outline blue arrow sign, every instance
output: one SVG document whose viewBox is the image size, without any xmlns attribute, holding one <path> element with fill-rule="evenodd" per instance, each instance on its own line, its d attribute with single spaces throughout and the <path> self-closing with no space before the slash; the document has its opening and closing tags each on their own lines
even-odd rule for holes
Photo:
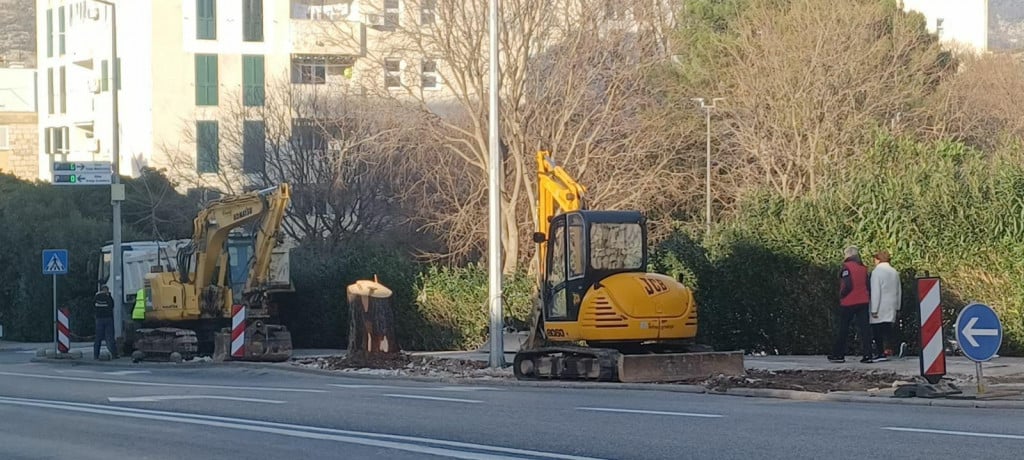
<svg viewBox="0 0 1024 460">
<path fill-rule="evenodd" d="M 48 249 L 42 251 L 42 273 L 45 275 L 64 275 L 68 273 L 68 252 L 64 249 Z"/>
<path fill-rule="evenodd" d="M 956 325 L 957 341 L 965 356 L 972 361 L 979 362 L 987 361 L 996 355 L 1001 345 L 1002 337 L 1002 327 L 997 315 L 989 306 L 978 303 L 972 303 L 964 308 L 958 316 Z"/>
</svg>

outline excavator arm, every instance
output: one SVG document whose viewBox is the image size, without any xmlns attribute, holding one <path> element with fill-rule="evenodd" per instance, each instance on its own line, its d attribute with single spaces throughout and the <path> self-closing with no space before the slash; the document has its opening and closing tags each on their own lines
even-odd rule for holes
<svg viewBox="0 0 1024 460">
<path fill-rule="evenodd" d="M 555 216 L 560 208 L 562 213 L 586 209 L 584 197 L 587 188 L 577 182 L 562 167 L 557 165 L 551 157 L 549 151 L 538 151 L 536 157 L 538 168 L 537 172 L 538 190 L 537 223 L 537 232 L 535 236 L 535 241 L 538 245 L 538 279 L 542 285 L 546 271 L 546 246 L 544 242 L 549 238 L 550 219 Z"/>
</svg>

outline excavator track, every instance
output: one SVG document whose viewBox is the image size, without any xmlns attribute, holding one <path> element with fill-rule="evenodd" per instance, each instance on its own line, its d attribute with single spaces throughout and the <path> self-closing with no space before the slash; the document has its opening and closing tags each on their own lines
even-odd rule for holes
<svg viewBox="0 0 1024 460">
<path fill-rule="evenodd" d="M 743 352 L 654 353 L 640 354 L 624 354 L 614 349 L 575 347 L 545 347 L 536 349 L 520 351 L 514 358 L 513 371 L 518 380 L 573 380 L 612 381 L 632 383 L 653 382 L 669 382 L 703 378 L 718 374 L 733 375 L 744 375 Z"/>
<path fill-rule="evenodd" d="M 194 331 L 187 329 L 168 327 L 144 328 L 135 330 L 136 337 L 133 343 L 135 350 L 132 354 L 133 360 L 138 361 L 146 359 L 153 359 L 177 361 L 190 359 L 198 353 L 198 339 Z"/>
</svg>

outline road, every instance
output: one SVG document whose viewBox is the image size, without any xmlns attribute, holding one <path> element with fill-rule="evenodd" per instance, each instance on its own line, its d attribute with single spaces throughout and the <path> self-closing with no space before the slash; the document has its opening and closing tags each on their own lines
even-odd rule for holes
<svg viewBox="0 0 1024 460">
<path fill-rule="evenodd" d="M 393 379 L 347 378 L 241 366 L 190 368 L 82 365 L 74 366 L 26 362 L 14 352 L 0 353 L 0 459 L 73 458 L 77 459 L 288 458 L 416 459 L 420 458 L 533 459 L 827 458 L 831 459 L 902 458 L 1013 458 L 1024 446 L 1024 414 L 1012 410 L 944 408 L 897 405 L 808 402 L 644 391 L 432 384 Z"/>
</svg>

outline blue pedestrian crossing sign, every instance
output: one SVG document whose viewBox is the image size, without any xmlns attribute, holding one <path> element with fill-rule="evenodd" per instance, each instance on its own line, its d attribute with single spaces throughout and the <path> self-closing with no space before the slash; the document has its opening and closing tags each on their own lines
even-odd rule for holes
<svg viewBox="0 0 1024 460">
<path fill-rule="evenodd" d="M 44 275 L 64 275 L 68 273 L 68 252 L 64 249 L 48 249 L 42 251 L 42 271 Z"/>
<path fill-rule="evenodd" d="M 1001 345 L 1002 337 L 1002 327 L 997 315 L 989 306 L 979 303 L 973 303 L 966 306 L 960 313 L 957 319 L 956 327 L 957 341 L 962 351 L 967 358 L 976 362 L 988 361 L 996 355 Z"/>
</svg>

